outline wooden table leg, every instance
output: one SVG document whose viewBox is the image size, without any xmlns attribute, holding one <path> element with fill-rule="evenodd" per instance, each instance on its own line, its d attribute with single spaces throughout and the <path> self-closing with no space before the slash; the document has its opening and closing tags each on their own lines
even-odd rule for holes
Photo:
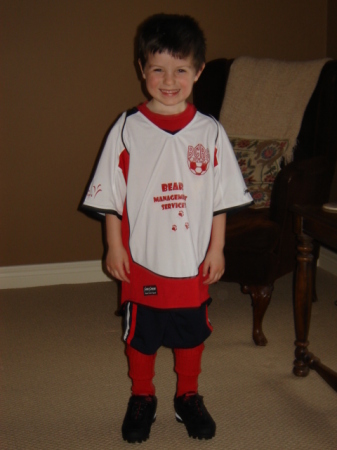
<svg viewBox="0 0 337 450">
<path fill-rule="evenodd" d="M 304 377 L 308 375 L 309 371 L 308 344 L 308 337 L 310 324 L 312 300 L 313 278 L 313 249 L 312 238 L 302 233 L 298 236 L 299 244 L 298 242 L 297 265 L 295 274 L 294 293 L 294 311 L 295 333 L 296 337 L 295 346 L 296 346 L 293 373 L 297 376 Z"/>
<path fill-rule="evenodd" d="M 316 371 L 337 393 L 337 372 L 335 372 L 330 368 L 326 366 L 321 362 L 319 358 L 315 357 L 312 353 L 308 353 L 307 357 L 308 363 L 310 368 Z"/>
</svg>

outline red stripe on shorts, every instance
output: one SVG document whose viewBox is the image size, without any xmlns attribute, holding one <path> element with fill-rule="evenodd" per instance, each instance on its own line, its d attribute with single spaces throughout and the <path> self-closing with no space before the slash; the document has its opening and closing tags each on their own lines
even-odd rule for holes
<svg viewBox="0 0 337 450">
<path fill-rule="evenodd" d="M 212 332 L 213 330 L 213 328 L 209 320 L 208 315 L 208 307 L 206 304 L 206 323 L 208 327 L 209 327 Z"/>
</svg>

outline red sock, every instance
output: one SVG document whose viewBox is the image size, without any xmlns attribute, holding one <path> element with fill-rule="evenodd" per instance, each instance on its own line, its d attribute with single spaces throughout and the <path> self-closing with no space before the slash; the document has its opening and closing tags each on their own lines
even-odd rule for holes
<svg viewBox="0 0 337 450">
<path fill-rule="evenodd" d="M 201 372 L 201 361 L 202 353 L 204 349 L 204 343 L 196 347 L 189 349 L 174 349 L 175 359 L 175 370 L 177 374 L 177 391 L 176 396 L 178 397 L 190 392 L 197 393 L 198 391 L 198 377 Z"/>
<path fill-rule="evenodd" d="M 147 355 L 140 352 L 135 349 L 127 344 L 126 347 L 126 354 L 128 358 L 129 364 L 129 375 L 132 381 L 132 395 L 155 395 L 155 388 L 152 380 L 155 374 L 154 370 L 156 354 L 152 355 Z"/>
</svg>

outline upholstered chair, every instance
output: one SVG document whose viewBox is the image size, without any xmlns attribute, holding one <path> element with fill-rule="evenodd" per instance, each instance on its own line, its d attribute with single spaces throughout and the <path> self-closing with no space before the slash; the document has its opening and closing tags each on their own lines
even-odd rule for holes
<svg viewBox="0 0 337 450">
<path fill-rule="evenodd" d="M 305 204 L 320 205 L 327 202 L 336 164 L 337 146 L 337 61 L 320 61 L 310 75 L 310 85 L 301 101 L 303 110 L 298 118 L 286 117 L 291 126 L 297 121 L 291 133 L 296 133 L 295 139 L 284 130 L 274 132 L 270 128 L 268 111 L 261 112 L 262 118 L 256 131 L 245 124 L 258 122 L 261 109 L 276 104 L 280 99 L 284 104 L 284 96 L 290 95 L 292 104 L 298 105 L 287 85 L 298 75 L 306 77 L 301 71 L 304 63 L 290 67 L 289 82 L 285 83 L 282 77 L 276 81 L 273 90 L 273 80 L 268 80 L 268 70 L 256 77 L 252 65 L 260 61 L 248 58 L 247 67 L 244 59 L 235 67 L 233 60 L 221 59 L 209 61 L 194 88 L 193 96 L 196 107 L 203 113 L 210 114 L 221 121 L 227 132 L 236 154 L 248 187 L 255 201 L 252 207 L 228 212 L 225 250 L 226 268 L 222 281 L 239 283 L 244 293 L 250 294 L 253 310 L 253 339 L 256 345 L 266 345 L 267 341 L 262 329 L 262 322 L 272 296 L 275 280 L 295 269 L 296 239 L 293 229 L 293 218 L 289 209 L 292 204 Z M 278 78 L 280 73 L 274 61 L 262 60 L 262 64 L 272 62 L 271 76 Z M 276 120 L 283 121 L 283 115 L 283 106 L 276 111 Z M 284 63 L 280 62 L 281 70 L 285 69 Z M 295 84 L 293 89 L 295 93 L 299 90 Z M 268 161 L 268 154 L 272 154 L 272 160 Z M 301 77 L 296 83 L 303 84 Z M 270 116 L 275 115 L 275 110 L 270 112 Z M 259 92 L 258 100 L 253 98 Z M 249 82 L 248 89 L 243 83 Z M 266 95 L 262 92 L 266 86 Z M 286 115 L 293 114 L 287 110 Z"/>
</svg>

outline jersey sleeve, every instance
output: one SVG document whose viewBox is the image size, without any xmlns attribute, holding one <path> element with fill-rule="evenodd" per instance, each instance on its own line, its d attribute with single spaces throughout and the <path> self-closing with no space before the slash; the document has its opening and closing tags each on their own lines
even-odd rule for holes
<svg viewBox="0 0 337 450">
<path fill-rule="evenodd" d="M 248 191 L 238 164 L 232 147 L 225 131 L 221 124 L 217 121 L 218 127 L 218 134 L 216 144 L 216 154 L 214 172 L 214 215 L 223 213 L 230 209 L 246 205 L 253 203 L 253 200 Z"/>
<path fill-rule="evenodd" d="M 125 175 L 120 164 L 120 159 L 121 155 L 125 149 L 122 136 L 123 128 L 125 122 L 126 114 L 124 113 L 118 120 L 111 130 L 108 136 L 95 171 L 85 198 L 82 205 L 83 209 L 91 210 L 102 215 L 107 213 L 116 215 L 121 218 L 126 195 L 126 186 Z"/>
</svg>

